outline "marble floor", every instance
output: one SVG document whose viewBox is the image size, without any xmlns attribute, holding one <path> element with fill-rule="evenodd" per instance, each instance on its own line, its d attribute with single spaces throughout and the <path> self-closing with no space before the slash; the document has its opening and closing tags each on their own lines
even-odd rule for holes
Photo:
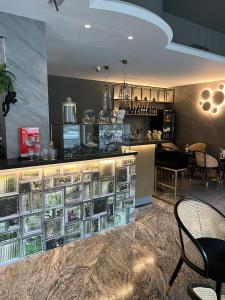
<svg viewBox="0 0 225 300">
<path fill-rule="evenodd" d="M 173 206 L 154 199 L 153 204 L 138 209 L 136 223 L 98 235 L 93 238 L 70 244 L 41 254 L 15 264 L 0 268 L 0 300 L 70 300 L 74 299 L 85 300 L 130 300 L 165 299 L 184 300 L 188 299 L 186 292 L 187 283 L 200 282 L 206 282 L 206 280 L 199 276 L 187 267 L 183 267 L 168 297 L 164 296 L 168 281 L 179 257 L 180 251 L 177 227 L 173 214 Z M 191 187 L 186 179 L 185 193 L 207 200 L 225 212 L 225 188 L 218 192 L 215 187 L 210 185 L 207 192 L 200 182 L 193 183 Z"/>
</svg>

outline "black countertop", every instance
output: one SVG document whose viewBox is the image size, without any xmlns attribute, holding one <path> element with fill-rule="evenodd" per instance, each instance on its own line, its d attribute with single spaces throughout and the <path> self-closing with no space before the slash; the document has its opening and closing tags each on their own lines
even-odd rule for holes
<svg viewBox="0 0 225 300">
<path fill-rule="evenodd" d="M 117 151 L 119 152 L 114 152 L 106 153 L 108 152 L 101 153 L 89 154 L 77 155 L 76 157 L 67 159 L 61 158 L 62 159 L 50 160 L 26 160 L 18 159 L 0 160 L 0 170 L 5 170 L 10 169 L 21 168 L 32 167 L 50 165 L 74 162 L 84 161 L 89 160 L 102 159 L 106 158 L 123 157 L 132 155 L 136 155 L 139 153 L 137 152 L 131 151 L 133 152 L 124 153 Z"/>
<path fill-rule="evenodd" d="M 143 139 L 136 141 L 130 143 L 129 146 L 134 146 L 145 145 L 158 144 L 169 143 L 172 141 L 164 140 L 150 140 L 146 138 L 147 139 Z"/>
</svg>

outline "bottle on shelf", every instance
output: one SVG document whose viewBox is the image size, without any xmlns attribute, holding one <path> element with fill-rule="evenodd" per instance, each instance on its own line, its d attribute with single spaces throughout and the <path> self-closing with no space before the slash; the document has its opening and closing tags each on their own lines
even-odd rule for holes
<svg viewBox="0 0 225 300">
<path fill-rule="evenodd" d="M 140 109 L 139 104 L 136 108 L 136 110 L 135 114 L 140 114 Z"/>
</svg>

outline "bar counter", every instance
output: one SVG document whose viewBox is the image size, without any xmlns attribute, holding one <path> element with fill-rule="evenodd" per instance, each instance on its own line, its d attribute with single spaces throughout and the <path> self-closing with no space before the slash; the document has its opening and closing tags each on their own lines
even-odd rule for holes
<svg viewBox="0 0 225 300">
<path fill-rule="evenodd" d="M 66 244 L 92 236 L 105 231 L 135 222 L 135 197 L 136 175 L 136 152 L 124 153 L 120 152 L 102 153 L 88 154 L 78 156 L 72 159 L 62 159 L 51 161 L 8 160 L 0 163 L 0 265 L 5 265 Z"/>
<path fill-rule="evenodd" d="M 90 154 L 76 155 L 76 157 L 70 158 L 59 158 L 55 160 L 36 160 L 22 159 L 18 159 L 0 160 L 0 170 L 6 170 L 8 169 L 23 168 L 41 166 L 60 164 L 67 163 L 71 163 L 81 161 L 93 160 L 98 159 L 112 158 L 119 157 L 123 157 L 131 155 L 136 155 L 139 153 L 134 151 L 126 153 L 119 151 L 115 152 L 103 152 Z"/>
</svg>

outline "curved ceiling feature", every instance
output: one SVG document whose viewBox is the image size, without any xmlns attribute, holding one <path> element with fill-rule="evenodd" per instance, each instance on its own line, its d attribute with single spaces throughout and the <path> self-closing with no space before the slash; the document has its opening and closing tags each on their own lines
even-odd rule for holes
<svg viewBox="0 0 225 300">
<path fill-rule="evenodd" d="M 154 13 L 144 8 L 124 1 L 112 0 L 89 0 L 90 6 L 90 8 L 94 8 L 97 9 L 110 11 L 129 15 L 142 20 L 144 20 L 156 26 L 163 31 L 167 35 L 168 39 L 168 43 L 172 41 L 173 35 L 172 29 L 171 28 L 164 20 Z"/>
<path fill-rule="evenodd" d="M 96 73 L 95 68 L 96 64 L 101 66 L 110 65 L 110 81 L 120 82 L 123 78 L 121 71 L 121 59 L 128 59 L 127 76 L 128 82 L 133 83 L 163 87 L 168 87 L 223 79 L 225 75 L 225 57 L 206 53 L 202 51 L 188 49 L 171 42 L 172 36 L 172 31 L 165 21 L 155 14 L 143 8 L 123 1 L 109 0 L 68 0 L 63 3 L 58 14 L 45 0 L 0 0 L 0 11 L 6 12 L 43 21 L 47 23 L 48 56 L 48 66 L 49 74 L 62 76 L 75 77 L 97 80 L 104 80 L 104 72 Z M 84 24 L 90 24 L 91 28 L 85 29 Z M 133 40 L 128 40 L 128 36 L 134 36 Z"/>
</svg>

